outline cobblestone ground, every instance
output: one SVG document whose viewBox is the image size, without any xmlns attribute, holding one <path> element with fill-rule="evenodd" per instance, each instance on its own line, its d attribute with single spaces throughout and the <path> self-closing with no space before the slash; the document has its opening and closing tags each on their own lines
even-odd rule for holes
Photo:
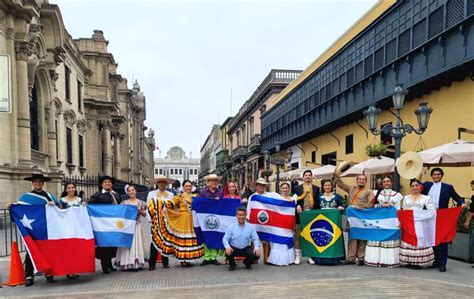
<svg viewBox="0 0 474 299">
<path fill-rule="evenodd" d="M 56 284 L 48 284 L 43 277 L 37 277 L 34 286 L 28 288 L 22 287 L 6 288 L 0 289 L 0 296 L 11 297 L 33 297 L 56 298 L 68 297 L 79 298 L 153 298 L 157 297 L 190 298 L 234 298 L 243 296 L 256 298 L 271 297 L 313 298 L 318 297 L 332 298 L 341 297 L 360 298 L 364 297 L 379 298 L 394 297 L 427 298 L 472 298 L 474 294 L 474 269 L 465 263 L 449 260 L 447 273 L 439 273 L 437 269 L 411 270 L 403 268 L 389 269 L 349 266 L 313 266 L 306 264 L 287 267 L 277 267 L 258 264 L 251 271 L 239 266 L 235 272 L 229 272 L 225 265 L 217 266 L 211 265 L 204 267 L 195 266 L 189 269 L 183 269 L 175 262 L 170 269 L 164 269 L 160 266 L 154 271 L 145 270 L 138 272 L 118 272 L 107 275 L 98 272 L 94 274 L 83 275 L 76 281 L 69 281 L 59 276 Z M 1 264 L 3 278 L 6 280 L 8 271 L 7 260 Z"/>
</svg>

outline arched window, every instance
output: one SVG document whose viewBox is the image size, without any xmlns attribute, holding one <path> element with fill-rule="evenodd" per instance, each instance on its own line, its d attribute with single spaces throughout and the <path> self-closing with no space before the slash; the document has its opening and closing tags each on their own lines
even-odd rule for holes
<svg viewBox="0 0 474 299">
<path fill-rule="evenodd" d="M 39 151 L 39 125 L 38 104 L 38 100 L 37 91 L 35 85 L 37 84 L 35 84 L 32 89 L 30 97 L 29 105 L 30 123 L 30 143 L 31 149 Z"/>
</svg>

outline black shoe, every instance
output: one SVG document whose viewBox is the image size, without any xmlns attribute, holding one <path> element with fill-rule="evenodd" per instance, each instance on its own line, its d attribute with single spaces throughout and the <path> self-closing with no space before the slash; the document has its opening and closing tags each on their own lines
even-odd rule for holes
<svg viewBox="0 0 474 299">
<path fill-rule="evenodd" d="M 112 267 L 113 268 L 110 268 L 111 273 L 112 272 L 116 272 L 118 270 L 116 269 Z"/>
<path fill-rule="evenodd" d="M 236 269 L 236 265 L 230 265 L 229 267 L 229 271 L 234 271 Z"/>
<path fill-rule="evenodd" d="M 188 262 L 181 262 L 181 266 L 186 268 L 193 267 L 193 264 L 192 264 Z"/>
<path fill-rule="evenodd" d="M 341 263 L 339 264 L 344 265 L 352 265 L 357 264 L 355 263 L 357 262 L 348 260 L 344 260 L 339 262 Z"/>
<path fill-rule="evenodd" d="M 216 265 L 220 265 L 221 263 L 220 262 L 216 260 L 214 260 L 210 261 L 211 264 Z"/>
<path fill-rule="evenodd" d="M 27 278 L 25 283 L 25 287 L 28 287 L 33 285 L 34 283 L 34 279 L 32 278 Z"/>
<path fill-rule="evenodd" d="M 165 269 L 170 268 L 169 263 L 167 262 L 163 262 L 163 268 L 167 268 Z"/>
<path fill-rule="evenodd" d="M 154 271 L 156 266 L 157 265 L 151 264 L 149 266 L 149 271 Z"/>
<path fill-rule="evenodd" d="M 103 274 L 110 274 L 111 273 L 110 269 L 103 269 Z"/>
<path fill-rule="evenodd" d="M 252 264 L 245 264 L 246 269 L 252 269 Z"/>
<path fill-rule="evenodd" d="M 72 274 L 68 274 L 67 277 L 69 279 L 74 280 L 79 278 L 79 275 Z"/>
<path fill-rule="evenodd" d="M 358 260 L 357 263 L 358 266 L 364 266 L 364 260 Z"/>
<path fill-rule="evenodd" d="M 204 259 L 200 265 L 201 266 L 205 266 L 211 264 L 211 261 L 205 260 Z"/>
<path fill-rule="evenodd" d="M 446 272 L 446 267 L 439 267 L 439 272 Z"/>
<path fill-rule="evenodd" d="M 56 281 L 55 279 L 54 281 L 54 276 L 46 276 L 46 279 L 48 283 L 55 283 Z"/>
</svg>

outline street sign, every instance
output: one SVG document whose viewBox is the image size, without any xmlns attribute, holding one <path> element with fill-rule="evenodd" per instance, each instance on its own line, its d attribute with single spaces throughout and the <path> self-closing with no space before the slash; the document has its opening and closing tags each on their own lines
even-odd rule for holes
<svg viewBox="0 0 474 299">
<path fill-rule="evenodd" d="M 8 55 L 0 55 L 0 112 L 9 113 L 11 112 L 11 77 L 10 56 Z"/>
</svg>

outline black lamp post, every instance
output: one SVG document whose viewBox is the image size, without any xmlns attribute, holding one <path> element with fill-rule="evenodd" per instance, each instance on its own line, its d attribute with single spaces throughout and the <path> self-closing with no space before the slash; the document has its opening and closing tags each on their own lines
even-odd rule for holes
<svg viewBox="0 0 474 299">
<path fill-rule="evenodd" d="M 380 129 L 377 129 L 377 123 L 380 112 L 381 114 L 381 109 L 371 106 L 363 112 L 367 119 L 369 128 L 373 135 L 378 135 L 382 133 L 389 134 L 395 141 L 395 154 L 394 156 L 395 160 L 400 157 L 401 151 L 401 142 L 404 136 L 413 132 L 419 135 L 423 134 L 428 126 L 430 114 L 432 113 L 433 109 L 426 104 L 428 103 L 420 103 L 418 108 L 414 112 L 417 117 L 419 129 L 414 128 L 411 124 L 404 124 L 400 116 L 400 112 L 403 106 L 405 100 L 405 96 L 409 92 L 401 86 L 397 85 L 394 90 L 393 95 L 392 93 L 393 106 L 396 111 L 396 125 L 387 124 Z M 396 168 L 393 176 L 394 188 L 398 192 L 400 188 L 400 178 Z"/>
<path fill-rule="evenodd" d="M 273 158 L 270 156 L 270 152 L 267 150 L 264 151 L 264 158 L 267 165 L 272 164 L 276 166 L 276 192 L 279 193 L 280 177 L 280 168 L 286 163 L 290 163 L 293 153 L 291 149 L 289 147 L 287 150 L 287 158 Z M 275 153 L 279 153 L 280 151 L 280 143 L 276 141 L 275 146 Z"/>
<path fill-rule="evenodd" d="M 240 174 L 240 184 L 241 186 L 245 186 L 245 167 L 244 165 L 245 161 L 244 157 L 240 157 L 240 170 L 239 168 Z"/>
</svg>

